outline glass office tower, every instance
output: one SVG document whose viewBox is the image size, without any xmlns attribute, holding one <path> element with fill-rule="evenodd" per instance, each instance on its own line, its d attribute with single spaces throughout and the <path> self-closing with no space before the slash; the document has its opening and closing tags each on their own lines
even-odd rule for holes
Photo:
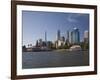
<svg viewBox="0 0 100 80">
<path fill-rule="evenodd" d="M 71 43 L 74 44 L 78 44 L 80 41 L 80 36 L 79 29 L 76 28 L 75 27 L 71 33 Z"/>
</svg>

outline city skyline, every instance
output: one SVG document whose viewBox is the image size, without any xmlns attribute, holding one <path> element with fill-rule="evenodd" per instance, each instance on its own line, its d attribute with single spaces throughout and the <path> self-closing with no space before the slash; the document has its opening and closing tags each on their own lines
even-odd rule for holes
<svg viewBox="0 0 100 80">
<path fill-rule="evenodd" d="M 79 29 L 80 31 L 80 40 L 83 40 L 84 32 L 85 30 L 89 31 L 89 14 L 77 13 L 69 13 L 53 12 L 47 12 L 31 11 L 23 11 L 22 14 L 22 18 L 23 34 L 23 45 L 31 44 L 35 45 L 36 44 L 36 40 L 41 39 L 44 41 L 45 41 L 45 33 L 46 31 L 47 39 L 46 37 L 47 41 L 56 41 L 57 39 L 57 32 L 59 29 L 61 33 L 60 35 L 65 37 L 65 39 L 67 35 L 67 31 L 73 31 L 71 30 L 75 27 Z"/>
</svg>

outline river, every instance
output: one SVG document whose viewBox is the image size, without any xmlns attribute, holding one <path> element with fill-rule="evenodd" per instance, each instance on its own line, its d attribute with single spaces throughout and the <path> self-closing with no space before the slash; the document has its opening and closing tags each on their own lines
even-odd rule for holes
<svg viewBox="0 0 100 80">
<path fill-rule="evenodd" d="M 24 69 L 37 68 L 41 68 L 56 67 L 62 67 L 77 66 L 85 66 L 89 65 L 89 52 L 87 51 L 64 51 L 60 52 L 54 51 L 46 51 L 44 52 L 23 52 L 22 55 L 22 68 Z"/>
</svg>

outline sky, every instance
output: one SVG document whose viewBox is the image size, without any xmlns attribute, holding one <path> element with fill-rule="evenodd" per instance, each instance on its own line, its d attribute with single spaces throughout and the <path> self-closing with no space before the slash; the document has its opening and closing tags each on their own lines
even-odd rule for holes
<svg viewBox="0 0 100 80">
<path fill-rule="evenodd" d="M 80 33 L 80 39 L 82 42 L 84 35 L 84 31 L 87 30 L 89 31 L 89 14 L 81 13 L 72 13 L 56 12 L 51 12 L 35 11 L 22 11 L 22 28 L 23 32 L 22 30 L 23 36 L 23 45 L 27 45 L 26 46 L 29 44 L 35 45 L 36 44 L 36 40 L 40 39 L 41 38 L 44 42 L 45 38 L 45 31 L 47 34 L 47 41 L 53 41 L 57 40 L 57 31 L 60 30 L 61 36 L 65 36 L 66 39 L 66 35 L 67 31 L 71 32 L 74 28 L 78 28 Z"/>
</svg>

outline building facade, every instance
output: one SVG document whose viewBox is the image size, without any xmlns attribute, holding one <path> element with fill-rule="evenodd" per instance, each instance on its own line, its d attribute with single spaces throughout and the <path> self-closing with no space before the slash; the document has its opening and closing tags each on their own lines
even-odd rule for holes
<svg viewBox="0 0 100 80">
<path fill-rule="evenodd" d="M 86 31 L 84 31 L 84 42 L 88 43 L 89 41 L 89 33 L 86 29 Z"/>
<path fill-rule="evenodd" d="M 78 44 L 80 41 L 80 36 L 79 29 L 76 28 L 75 27 L 71 33 L 71 43 L 74 44 Z"/>
<path fill-rule="evenodd" d="M 69 44 L 69 31 L 67 31 L 67 39 L 66 39 Z"/>
<path fill-rule="evenodd" d="M 57 40 L 60 40 L 61 36 L 60 35 L 60 30 L 58 30 L 57 33 Z"/>
<path fill-rule="evenodd" d="M 60 35 L 60 30 L 58 30 L 57 33 L 57 39 L 55 43 L 57 49 L 58 48 L 62 46 L 65 45 L 65 37 Z"/>
</svg>

